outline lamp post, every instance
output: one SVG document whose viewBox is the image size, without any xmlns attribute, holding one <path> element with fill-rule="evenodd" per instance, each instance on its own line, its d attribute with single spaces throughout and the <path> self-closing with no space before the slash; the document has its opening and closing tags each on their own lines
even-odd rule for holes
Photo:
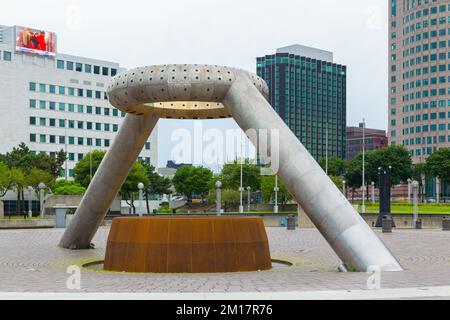
<svg viewBox="0 0 450 320">
<path fill-rule="evenodd" d="M 372 181 L 371 184 L 371 194 L 372 204 L 375 204 L 375 182 Z"/>
<path fill-rule="evenodd" d="M 144 206 L 142 205 L 143 199 L 143 191 L 144 187 L 145 187 L 143 183 L 139 183 L 138 185 L 139 193 L 139 206 L 138 211 L 139 217 L 142 217 L 143 215 L 143 210 Z"/>
<path fill-rule="evenodd" d="M 411 203 L 411 194 L 412 188 L 411 190 L 412 186 L 412 181 L 411 179 L 407 179 L 408 189 L 407 199 L 407 203 Z"/>
<path fill-rule="evenodd" d="M 346 197 L 346 182 L 347 181 L 343 180 L 343 190 L 342 191 L 344 196 Z"/>
<path fill-rule="evenodd" d="M 67 131 L 68 121 L 66 118 L 64 121 L 65 136 L 64 140 L 65 144 L 65 152 L 66 156 L 65 167 L 65 180 L 68 180 L 68 147 L 68 143 L 67 138 L 68 140 Z"/>
<path fill-rule="evenodd" d="M 28 216 L 30 218 L 32 218 L 32 201 L 33 191 L 33 187 L 29 186 L 28 187 L 29 194 L 28 207 L 29 205 Z"/>
<path fill-rule="evenodd" d="M 243 161 L 242 156 L 243 158 L 242 147 L 242 137 L 241 139 L 241 152 L 240 171 L 240 185 L 239 189 L 240 195 L 240 200 L 239 213 L 243 214 L 242 213 L 244 212 L 243 205 L 243 190 L 244 192 L 243 183 Z"/>
<path fill-rule="evenodd" d="M 440 179 L 437 175 L 436 180 L 436 203 L 438 204 L 440 203 L 440 199 L 441 185 Z"/>
<path fill-rule="evenodd" d="M 45 214 L 44 205 L 44 194 L 46 186 L 42 181 L 38 186 L 40 194 L 40 218 L 43 219 L 44 219 L 44 212 Z"/>
<path fill-rule="evenodd" d="M 418 181 L 413 180 L 411 186 L 412 186 L 413 200 L 413 228 L 416 228 L 418 219 L 418 197 L 419 185 Z"/>
<path fill-rule="evenodd" d="M 326 173 L 328 176 L 328 143 L 329 145 L 328 140 L 328 123 L 327 121 L 325 125 L 326 127 Z"/>
<path fill-rule="evenodd" d="M 247 187 L 248 203 L 248 212 L 250 212 L 251 208 L 250 210 L 251 204 L 251 195 L 250 190 L 251 192 L 251 187 L 249 186 Z"/>
<path fill-rule="evenodd" d="M 362 156 L 363 160 L 362 158 L 362 206 L 361 211 L 363 214 L 366 213 L 365 202 L 365 125 L 365 120 L 363 117 L 363 124 L 362 122 L 363 128 L 362 126 L 363 139 L 363 143 L 362 150 L 363 148 Z"/>
<path fill-rule="evenodd" d="M 274 187 L 275 194 L 275 198 L 274 213 L 278 213 L 279 212 L 278 203 L 278 194 L 279 190 L 278 185 L 278 177 L 279 176 L 275 175 L 275 189 Z"/>
<path fill-rule="evenodd" d="M 221 191 L 222 185 L 221 181 L 217 181 L 215 185 L 216 189 L 216 211 L 218 216 L 222 215 L 221 214 Z"/>
</svg>

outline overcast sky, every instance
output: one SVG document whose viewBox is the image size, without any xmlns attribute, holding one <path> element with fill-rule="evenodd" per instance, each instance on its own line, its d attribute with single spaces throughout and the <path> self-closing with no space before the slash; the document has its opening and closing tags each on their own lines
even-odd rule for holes
<svg viewBox="0 0 450 320">
<path fill-rule="evenodd" d="M 58 52 L 118 62 L 125 68 L 145 65 L 171 63 L 206 63 L 226 65 L 245 69 L 255 72 L 255 57 L 274 53 L 276 48 L 296 43 L 315 47 L 334 52 L 335 62 L 348 65 L 347 113 L 348 125 L 357 125 L 365 116 L 368 127 L 387 129 L 387 31 L 388 1 L 384 0 L 233 0 L 126 0 L 71 0 L 35 0 L 31 1 L 3 1 L 0 12 L 0 25 L 22 25 L 56 32 L 58 36 Z M 177 127 L 192 127 L 192 121 L 164 121 L 159 127 L 159 135 L 166 138 Z M 160 144 L 159 164 L 163 166 L 170 157 L 170 148 L 167 143 Z M 237 127 L 232 119 L 208 124 L 222 129 Z"/>
</svg>

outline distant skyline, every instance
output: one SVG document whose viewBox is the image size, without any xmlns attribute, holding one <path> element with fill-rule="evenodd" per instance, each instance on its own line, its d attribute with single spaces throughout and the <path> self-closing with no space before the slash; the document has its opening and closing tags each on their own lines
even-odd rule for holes
<svg viewBox="0 0 450 320">
<path fill-rule="evenodd" d="M 9 1 L 3 4 L 0 13 L 0 24 L 29 26 L 56 32 L 58 36 L 58 52 L 118 62 L 122 67 L 129 68 L 145 65 L 175 63 L 206 63 L 232 66 L 255 72 L 257 56 L 274 53 L 277 48 L 297 43 L 333 52 L 335 62 L 348 66 L 347 118 L 349 126 L 357 126 L 364 116 L 369 127 L 387 130 L 388 76 L 388 62 L 387 55 L 388 3 L 384 0 L 317 0 L 313 1 L 295 0 L 280 0 L 276 1 L 256 0 L 241 1 L 238 6 L 230 5 L 230 1 L 220 0 L 168 0 L 163 2 L 123 1 L 112 0 L 108 1 L 66 0 L 59 1 L 41 0 L 30 10 L 23 10 L 23 3 Z M 163 121 L 159 126 L 159 136 L 170 138 L 173 128 L 192 128 L 192 121 Z M 163 167 L 170 158 L 171 143 L 159 140 L 159 165 Z M 210 124 L 221 130 L 236 128 L 235 120 L 223 120 Z"/>
</svg>

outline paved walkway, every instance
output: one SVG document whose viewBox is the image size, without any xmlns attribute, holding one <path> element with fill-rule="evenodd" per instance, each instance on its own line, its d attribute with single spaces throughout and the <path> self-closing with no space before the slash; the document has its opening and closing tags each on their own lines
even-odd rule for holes
<svg viewBox="0 0 450 320">
<path fill-rule="evenodd" d="M 111 273 L 83 270 L 81 276 L 81 288 L 78 292 L 166 293 L 183 292 L 189 293 L 260 292 L 318 292 L 343 291 L 367 290 L 367 282 L 369 275 L 364 273 L 340 273 L 336 271 L 340 263 L 338 258 L 316 230 L 306 230 L 288 231 L 282 228 L 267 228 L 273 258 L 287 260 L 295 264 L 291 268 L 277 268 L 271 271 L 227 274 L 198 274 L 190 275 L 176 274 L 172 275 Z M 62 249 L 56 246 L 64 230 L 53 229 L 39 230 L 0 230 L 0 292 L 74 292 L 66 287 L 67 280 L 70 275 L 66 273 L 67 267 L 74 264 L 79 265 L 85 261 L 103 258 L 107 235 L 110 228 L 105 227 L 100 229 L 94 240 L 97 249 L 91 250 L 74 251 Z M 407 271 L 403 272 L 381 274 L 381 289 L 400 289 L 450 286 L 450 233 L 437 230 L 396 230 L 391 234 L 377 233 L 392 251 Z"/>
</svg>

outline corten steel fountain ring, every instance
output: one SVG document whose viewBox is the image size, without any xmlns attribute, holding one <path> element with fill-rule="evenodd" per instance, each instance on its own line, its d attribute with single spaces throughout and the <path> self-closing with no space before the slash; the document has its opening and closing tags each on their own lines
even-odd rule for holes
<svg viewBox="0 0 450 320">
<path fill-rule="evenodd" d="M 260 77 L 242 70 L 219 66 L 205 65 L 161 65 L 134 69 L 114 77 L 108 87 L 108 96 L 111 104 L 127 114 L 118 134 L 96 173 L 71 223 L 60 242 L 61 247 L 76 249 L 88 248 L 97 230 L 142 148 L 159 118 L 186 119 L 213 119 L 233 117 L 244 132 L 250 129 L 270 132 L 277 131 L 280 141 L 278 146 L 280 163 L 277 174 L 346 266 L 359 271 L 366 271 L 370 268 L 378 267 L 383 271 L 402 271 L 401 266 L 381 241 L 342 194 L 267 101 L 268 87 Z M 271 139 L 261 139 L 258 146 L 259 150 L 271 150 Z M 265 151 L 260 156 L 265 157 Z"/>
<path fill-rule="evenodd" d="M 114 219 L 109 236 L 104 265 L 104 270 L 122 272 L 169 273 L 207 273 L 267 270 L 272 268 L 268 240 L 262 218 L 256 217 L 148 217 L 144 218 L 118 218 Z"/>
</svg>

